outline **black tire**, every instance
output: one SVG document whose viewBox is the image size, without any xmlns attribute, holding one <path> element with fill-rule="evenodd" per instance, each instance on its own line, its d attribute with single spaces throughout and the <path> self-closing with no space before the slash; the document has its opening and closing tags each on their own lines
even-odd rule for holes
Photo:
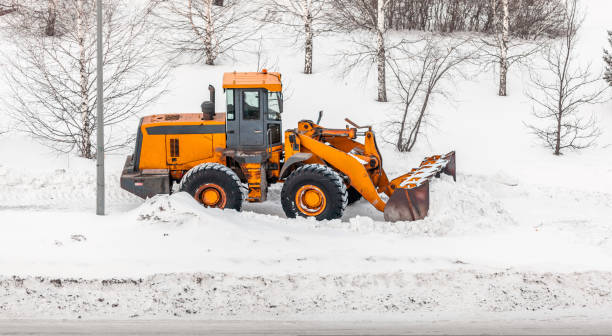
<svg viewBox="0 0 612 336">
<path fill-rule="evenodd" d="M 224 209 L 232 209 L 240 211 L 243 201 L 244 195 L 242 189 L 242 185 L 236 173 L 226 166 L 216 163 L 204 163 L 190 169 L 183 177 L 179 186 L 179 191 L 183 191 L 188 193 L 194 197 L 197 201 L 206 206 L 200 197 L 196 194 L 202 186 L 213 184 L 221 189 L 224 194 L 224 202 L 223 206 L 212 206 Z"/>
<path fill-rule="evenodd" d="M 347 190 L 348 205 L 351 205 L 358 201 L 362 198 L 362 195 L 353 187 L 349 187 Z"/>
<path fill-rule="evenodd" d="M 329 220 L 341 218 L 348 202 L 346 187 L 343 180 L 339 174 L 330 167 L 318 164 L 309 164 L 300 167 L 293 171 L 284 183 L 281 193 L 281 201 L 283 209 L 287 217 L 294 218 L 299 215 L 303 217 L 313 217 L 319 220 Z M 302 211 L 296 203 L 296 197 L 301 188 L 307 186 L 314 186 L 324 194 L 325 198 L 325 205 L 321 207 L 321 212 L 317 214 L 309 214 Z"/>
</svg>

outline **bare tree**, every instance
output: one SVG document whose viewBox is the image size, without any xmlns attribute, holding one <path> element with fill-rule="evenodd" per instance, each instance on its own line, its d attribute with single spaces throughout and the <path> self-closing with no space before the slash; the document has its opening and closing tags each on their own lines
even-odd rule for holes
<svg viewBox="0 0 612 336">
<path fill-rule="evenodd" d="M 612 87 L 612 53 L 609 51 L 604 49 L 604 55 L 605 69 L 604 78 Z M 612 31 L 608 31 L 608 40 L 611 47 L 612 47 Z"/>
<path fill-rule="evenodd" d="M 499 22 L 496 26 L 499 26 L 495 35 L 497 41 L 499 52 L 499 63 L 500 79 L 498 96 L 507 96 L 507 83 L 508 61 L 508 46 L 510 38 L 509 23 L 509 11 L 508 0 L 501 0 L 502 14 L 500 15 L 495 12 L 494 16 L 497 17 Z M 493 8 L 498 8 L 494 4 Z M 493 2 L 497 2 L 497 0 L 492 0 Z"/>
<path fill-rule="evenodd" d="M 260 28 L 248 19 L 255 12 L 254 3 L 243 0 L 151 0 L 149 12 L 157 19 L 157 23 L 165 33 L 160 36 L 159 41 L 168 48 L 174 57 L 190 56 L 193 62 L 203 62 L 208 65 L 214 65 L 219 55 L 225 54 L 232 50 L 238 45 L 250 39 Z"/>
<path fill-rule="evenodd" d="M 66 152 L 76 148 L 79 155 L 86 158 L 95 158 L 95 152 L 96 108 L 97 104 L 96 85 L 96 41 L 95 0 L 60 0 L 57 8 L 63 15 L 59 18 L 67 29 L 60 37 L 48 38 L 42 34 L 16 37 L 12 41 L 16 47 L 15 53 L 3 53 L 7 66 L 4 74 L 11 93 L 10 97 L 3 97 L 5 111 L 15 116 L 21 129 L 54 148 Z M 150 44 L 155 31 L 143 21 L 141 13 L 133 13 L 119 0 L 105 0 L 104 5 L 104 41 L 103 60 L 105 76 L 104 81 L 104 124 L 109 127 L 107 149 L 112 150 L 129 143 L 129 139 L 115 134 L 121 123 L 141 111 L 164 91 L 163 82 L 168 70 Z"/>
<path fill-rule="evenodd" d="M 376 43 L 377 80 L 378 84 L 378 102 L 387 102 L 386 77 L 386 58 L 385 39 L 385 35 L 387 28 L 385 11 L 391 0 L 377 0 L 377 19 L 376 32 L 377 36 Z"/>
<path fill-rule="evenodd" d="M 483 52 L 482 58 L 486 63 L 493 64 L 497 64 L 499 69 L 499 77 L 498 96 L 508 96 L 507 88 L 508 72 L 511 66 L 517 62 L 521 62 L 538 52 L 544 44 L 539 40 L 527 40 L 512 38 L 512 34 L 510 30 L 510 23 L 509 0 L 490 0 L 494 19 L 493 30 L 493 39 L 485 38 L 480 40 L 481 49 Z M 534 32 L 535 36 L 541 36 Z"/>
<path fill-rule="evenodd" d="M 561 155 L 564 149 L 580 149 L 588 147 L 595 141 L 599 134 L 595 118 L 585 116 L 580 109 L 586 105 L 603 102 L 602 96 L 608 87 L 602 87 L 600 82 L 601 76 L 592 76 L 590 66 L 581 66 L 577 64 L 576 51 L 579 30 L 582 24 L 583 18 L 578 8 L 578 0 L 566 0 L 565 31 L 561 41 L 547 48 L 545 54 L 546 67 L 543 74 L 532 75 L 532 81 L 536 91 L 527 95 L 534 102 L 534 115 L 550 125 L 528 125 L 534 134 L 553 150 L 554 155 Z"/>
<path fill-rule="evenodd" d="M 259 39 L 256 49 L 255 54 L 257 62 L 257 66 L 255 70 L 258 72 L 262 71 L 263 69 L 272 70 L 277 69 L 279 61 L 278 57 L 271 59 L 264 49 L 263 44 L 264 39 L 262 34 Z"/>
<path fill-rule="evenodd" d="M 387 102 L 386 75 L 386 59 L 390 48 L 387 43 L 386 38 L 388 27 L 386 23 L 386 12 L 392 0 L 332 0 L 332 9 L 328 14 L 328 21 L 333 24 L 336 30 L 348 32 L 352 32 L 356 30 L 364 30 L 375 34 L 374 38 L 371 36 L 352 36 L 353 48 L 342 52 L 341 61 L 347 67 L 345 72 L 349 72 L 359 65 L 370 62 L 370 65 L 375 65 L 377 70 L 377 100 L 381 102 Z"/>
<path fill-rule="evenodd" d="M 400 113 L 392 117 L 387 129 L 387 138 L 391 138 L 396 149 L 402 152 L 411 151 L 415 145 L 424 127 L 428 122 L 430 104 L 437 96 L 445 96 L 449 93 L 444 89 L 444 82 L 451 81 L 458 75 L 462 75 L 459 65 L 473 58 L 474 52 L 473 48 L 467 48 L 468 40 L 454 41 L 455 42 L 432 36 L 427 36 L 422 41 L 403 43 L 398 49 L 398 54 L 389 58 L 396 85 L 396 92 L 401 100 L 402 108 Z"/>
<path fill-rule="evenodd" d="M 297 40 L 303 37 L 304 41 L 305 60 L 304 63 L 304 74 L 312 74 L 314 38 L 322 33 L 329 31 L 325 23 L 324 16 L 327 2 L 324 0 L 268 0 L 265 8 L 266 14 L 264 22 L 272 22 L 294 30 Z"/>
</svg>

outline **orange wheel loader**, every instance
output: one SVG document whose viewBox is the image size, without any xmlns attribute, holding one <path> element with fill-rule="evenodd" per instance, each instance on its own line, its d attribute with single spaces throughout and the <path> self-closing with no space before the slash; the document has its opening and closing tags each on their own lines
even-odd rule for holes
<svg viewBox="0 0 612 336">
<path fill-rule="evenodd" d="M 121 178 L 121 188 L 143 198 L 172 193 L 174 183 L 178 183 L 178 190 L 187 192 L 205 207 L 240 210 L 243 201 L 261 202 L 266 200 L 268 186 L 273 183 L 283 183 L 281 194 L 282 208 L 288 217 L 304 216 L 324 220 L 340 218 L 347 206 L 363 197 L 384 215 L 386 221 L 415 220 L 425 218 L 429 208 L 429 180 L 443 173 L 456 177 L 455 152 L 425 158 L 418 168 L 390 181 L 383 169 L 383 160 L 377 146 L 375 135 L 370 126 L 360 126 L 347 119 L 347 128 L 333 129 L 320 126 L 321 111 L 317 122 L 302 119 L 295 128 L 282 132 L 281 120 L 283 105 L 281 73 L 263 71 L 224 73 L 223 85 L 227 113 L 215 113 L 215 88 L 209 85 L 210 99 L 201 105 L 201 113 L 151 115 L 142 118 L 138 128 L 134 153 L 127 158 Z M 382 193 L 388 195 L 388 202 L 381 198 Z"/>
</svg>

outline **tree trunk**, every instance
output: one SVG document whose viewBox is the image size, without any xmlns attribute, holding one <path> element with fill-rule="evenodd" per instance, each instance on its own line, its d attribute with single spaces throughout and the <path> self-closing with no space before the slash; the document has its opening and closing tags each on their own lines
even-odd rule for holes
<svg viewBox="0 0 612 336">
<path fill-rule="evenodd" d="M 501 96 L 507 96 L 507 78 L 508 64 L 506 59 L 504 58 L 500 58 L 500 71 L 499 88 L 498 95 Z"/>
<path fill-rule="evenodd" d="M 305 0 L 305 11 L 304 15 L 305 35 L 305 55 L 304 74 L 312 74 L 313 43 L 312 18 L 311 8 L 312 0 Z"/>
<path fill-rule="evenodd" d="M 377 69 L 378 77 L 377 75 L 378 87 L 378 102 L 387 102 L 386 83 L 386 57 L 384 36 L 385 28 L 385 23 L 384 2 L 387 0 L 378 0 L 377 2 L 378 6 L 377 11 L 377 51 L 376 55 L 377 63 Z"/>
<path fill-rule="evenodd" d="M 561 132 L 563 116 L 563 103 L 565 96 L 564 91 L 564 81 L 565 71 L 562 70 L 559 79 L 560 79 L 559 86 L 559 93 L 557 105 L 557 124 L 555 148 L 554 155 L 560 155 L 561 145 Z"/>
<path fill-rule="evenodd" d="M 93 155 L 91 139 L 91 128 L 88 101 L 89 103 L 89 93 L 88 86 L 89 80 L 87 68 L 88 62 L 87 58 L 86 35 L 86 29 L 85 16 L 89 14 L 84 12 L 84 0 L 80 0 L 76 3 L 78 7 L 77 28 L 78 43 L 79 51 L 80 93 L 81 105 L 80 103 L 81 124 L 79 150 L 79 155 L 85 158 L 93 159 Z"/>
<path fill-rule="evenodd" d="M 403 146 L 404 148 L 403 143 L 404 143 L 403 138 L 405 130 L 406 122 L 407 117 L 409 108 L 409 104 L 408 101 L 405 105 L 404 110 L 402 117 L 402 122 L 401 120 L 400 126 L 397 143 L 396 142 L 396 147 L 398 151 L 402 152 L 404 151 Z"/>
<path fill-rule="evenodd" d="M 556 139 L 554 155 L 560 155 L 561 143 L 561 133 L 562 119 L 561 115 L 559 115 L 557 121 L 557 126 Z"/>
<path fill-rule="evenodd" d="M 500 56 L 500 78 L 499 89 L 498 96 L 507 96 L 507 82 L 508 62 L 508 58 L 509 32 L 509 15 L 508 0 L 502 0 L 503 14 L 501 28 L 501 38 L 499 38 Z"/>
<path fill-rule="evenodd" d="M 55 27 L 56 23 L 57 7 L 57 0 L 48 0 L 48 15 L 46 25 L 45 34 L 48 36 L 55 36 L 56 34 Z"/>
<path fill-rule="evenodd" d="M 214 23 L 212 17 L 212 10 L 213 0 L 206 0 L 206 23 L 204 39 L 204 45 L 206 58 L 205 63 L 208 65 L 214 65 L 216 57 L 214 50 L 214 45 L 213 41 L 214 35 Z"/>
<path fill-rule="evenodd" d="M 420 127 L 427 108 L 431 93 L 433 89 L 432 87 L 428 87 L 427 91 L 419 113 L 419 117 L 416 122 L 414 127 L 410 134 L 409 138 L 407 152 L 411 152 L 413 148 L 416 143 L 418 135 L 420 131 Z"/>
</svg>

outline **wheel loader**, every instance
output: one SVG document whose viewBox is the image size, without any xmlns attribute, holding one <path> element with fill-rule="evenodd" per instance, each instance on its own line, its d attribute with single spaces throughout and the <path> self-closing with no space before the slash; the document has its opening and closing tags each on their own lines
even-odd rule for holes
<svg viewBox="0 0 612 336">
<path fill-rule="evenodd" d="M 324 220 L 340 218 L 347 206 L 362 198 L 383 213 L 386 221 L 411 221 L 425 218 L 429 208 L 429 181 L 443 173 L 456 178 L 456 160 L 454 152 L 425 158 L 420 166 L 390 181 L 383 168 L 383 162 L 372 127 L 360 126 L 348 119 L 346 128 L 328 128 L 321 125 L 321 111 L 317 121 L 301 120 L 295 128 L 282 132 L 283 99 L 281 73 L 264 71 L 258 72 L 233 72 L 224 74 L 223 81 L 226 109 L 225 113 L 216 113 L 215 88 L 209 84 L 210 100 L 201 104 L 201 113 L 151 115 L 142 118 L 138 127 L 134 153 L 127 158 L 120 181 L 123 189 L 143 198 L 170 193 L 174 190 L 187 192 L 205 207 L 240 210 L 244 201 L 253 202 L 265 202 L 269 184 L 282 182 L 281 201 L 283 210 L 289 219 L 301 216 Z"/>
</svg>

